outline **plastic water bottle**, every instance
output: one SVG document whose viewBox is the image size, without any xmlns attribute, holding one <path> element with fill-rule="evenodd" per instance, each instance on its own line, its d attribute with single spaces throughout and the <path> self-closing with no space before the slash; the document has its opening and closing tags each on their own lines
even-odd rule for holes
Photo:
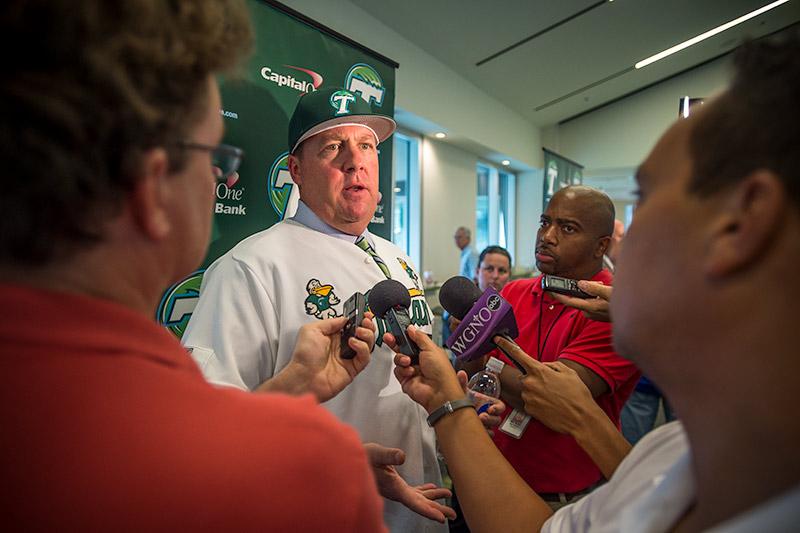
<svg viewBox="0 0 800 533">
<path fill-rule="evenodd" d="M 502 370 L 504 363 L 495 357 L 491 357 L 483 370 L 475 374 L 469 381 L 467 385 L 469 396 L 475 406 L 478 414 L 487 411 L 496 399 L 500 398 L 501 388 L 499 374 Z"/>
</svg>

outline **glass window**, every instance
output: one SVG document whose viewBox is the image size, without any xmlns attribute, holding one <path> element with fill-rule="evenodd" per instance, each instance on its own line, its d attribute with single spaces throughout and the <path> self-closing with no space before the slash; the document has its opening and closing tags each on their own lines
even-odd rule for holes
<svg viewBox="0 0 800 533">
<path fill-rule="evenodd" d="M 489 221 L 490 219 L 490 200 L 489 196 L 491 176 L 491 168 L 484 165 L 478 164 L 477 169 L 477 189 L 476 212 L 476 234 L 474 240 L 475 245 L 478 251 L 488 246 L 490 235 Z"/>
<path fill-rule="evenodd" d="M 488 245 L 498 245 L 506 247 L 514 258 L 515 228 L 515 175 L 480 162 L 477 166 L 476 234 L 474 241 L 476 248 L 479 252 Z"/>
<path fill-rule="evenodd" d="M 420 218 L 419 137 L 400 133 L 395 133 L 393 137 L 393 193 L 392 242 L 408 254 L 417 266 L 420 264 Z"/>
<path fill-rule="evenodd" d="M 507 172 L 499 172 L 498 195 L 498 232 L 497 243 L 507 249 L 514 256 L 515 230 L 515 200 L 516 196 L 515 187 L 515 175 Z"/>
</svg>

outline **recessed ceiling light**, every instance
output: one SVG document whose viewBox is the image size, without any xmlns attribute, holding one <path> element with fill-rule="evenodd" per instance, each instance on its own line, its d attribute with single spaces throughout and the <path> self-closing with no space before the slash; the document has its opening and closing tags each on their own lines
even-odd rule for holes
<svg viewBox="0 0 800 533">
<path fill-rule="evenodd" d="M 442 139 L 446 138 L 447 135 L 443 132 L 438 132 L 434 134 L 434 137 L 438 139 Z"/>
<path fill-rule="evenodd" d="M 728 22 L 708 31 L 638 62 L 634 65 L 637 70 L 657 61 L 702 41 L 761 14 L 785 3 L 790 0 L 778 0 L 738 18 Z"/>
<path fill-rule="evenodd" d="M 504 166 L 508 166 L 510 165 L 510 161 L 506 159 L 507 160 L 502 160 L 501 163 Z"/>
</svg>

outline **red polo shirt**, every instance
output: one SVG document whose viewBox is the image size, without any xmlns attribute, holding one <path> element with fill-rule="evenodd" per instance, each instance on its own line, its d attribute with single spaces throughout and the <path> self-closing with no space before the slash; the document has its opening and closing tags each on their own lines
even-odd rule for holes
<svg viewBox="0 0 800 533">
<path fill-rule="evenodd" d="M 362 446 L 355 431 L 341 423 L 309 397 L 296 398 L 278 394 L 255 394 L 210 387 L 177 339 L 143 315 L 112 302 L 82 296 L 0 285 L 0 371 L 4 379 L 0 394 L 0 470 L 3 526 L 10 529 L 84 531 L 384 531 L 381 502 Z"/>
<path fill-rule="evenodd" d="M 639 378 L 639 372 L 632 363 L 616 354 L 612 348 L 610 324 L 588 319 L 579 311 L 563 305 L 541 290 L 541 276 L 531 279 L 519 280 L 506 285 L 500 294 L 512 305 L 520 332 L 516 341 L 526 353 L 545 362 L 568 359 L 584 366 L 593 371 L 607 383 L 610 391 L 595 400 L 619 428 L 619 413 Z M 505 457 L 536 492 L 560 492 L 569 493 L 582 490 L 597 482 L 602 477 L 598 468 L 572 437 L 552 431 L 536 420 L 531 420 L 521 439 L 516 439 L 500 431 L 495 432 L 494 441 Z M 610 285 L 613 278 L 605 269 L 591 279 Z M 508 364 L 509 359 L 501 353 L 501 358 Z"/>
</svg>

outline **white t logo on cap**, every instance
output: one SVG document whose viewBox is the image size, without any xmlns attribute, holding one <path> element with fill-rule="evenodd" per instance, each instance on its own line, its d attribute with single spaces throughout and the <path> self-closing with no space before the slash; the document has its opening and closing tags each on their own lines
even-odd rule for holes
<svg viewBox="0 0 800 533">
<path fill-rule="evenodd" d="M 348 92 L 344 91 L 337 91 L 331 96 L 330 101 L 332 107 L 337 110 L 335 115 L 349 114 L 349 107 L 352 102 L 355 101 L 355 96 Z"/>
</svg>

